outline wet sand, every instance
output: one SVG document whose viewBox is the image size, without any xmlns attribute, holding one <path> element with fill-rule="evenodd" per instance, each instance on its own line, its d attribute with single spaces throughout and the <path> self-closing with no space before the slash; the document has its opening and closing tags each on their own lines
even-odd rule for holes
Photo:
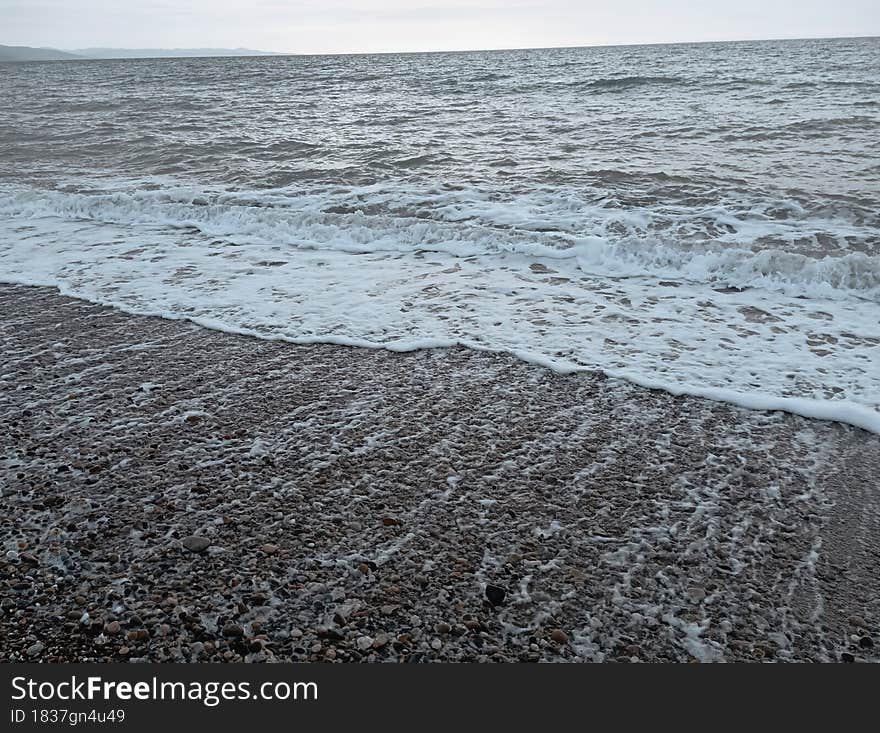
<svg viewBox="0 0 880 733">
<path fill-rule="evenodd" d="M 880 660 L 880 437 L 852 427 L 646 390 L 596 373 L 562 376 L 504 355 L 453 349 L 400 354 L 327 345 L 299 346 L 218 333 L 184 322 L 130 315 L 59 295 L 54 289 L 0 286 L 0 512 L 0 661 L 445 661 L 595 661 Z"/>
</svg>

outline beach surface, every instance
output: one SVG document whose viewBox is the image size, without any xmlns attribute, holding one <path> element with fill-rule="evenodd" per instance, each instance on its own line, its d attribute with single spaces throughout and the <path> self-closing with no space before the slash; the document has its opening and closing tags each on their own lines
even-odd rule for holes
<svg viewBox="0 0 880 733">
<path fill-rule="evenodd" d="M 191 323 L 132 315 L 60 295 L 56 289 L 0 285 L 0 542 L 0 661 L 787 661 L 880 661 L 880 436 L 853 427 L 644 389 L 594 372 L 561 375 L 503 354 L 452 348 L 403 353 L 329 345 L 301 346 L 206 330 Z"/>
</svg>

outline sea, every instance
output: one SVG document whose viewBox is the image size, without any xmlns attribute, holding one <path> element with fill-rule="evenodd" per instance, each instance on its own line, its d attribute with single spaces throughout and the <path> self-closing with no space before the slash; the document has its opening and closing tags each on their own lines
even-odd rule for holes
<svg viewBox="0 0 880 733">
<path fill-rule="evenodd" d="M 405 54 L 0 63 L 0 282 L 58 287 L 62 293 L 135 313 L 189 320 L 209 328 L 298 343 L 325 342 L 402 351 L 458 345 L 508 353 L 560 372 L 596 370 L 655 389 L 835 420 L 880 433 L 880 38 L 866 38 Z"/>
</svg>

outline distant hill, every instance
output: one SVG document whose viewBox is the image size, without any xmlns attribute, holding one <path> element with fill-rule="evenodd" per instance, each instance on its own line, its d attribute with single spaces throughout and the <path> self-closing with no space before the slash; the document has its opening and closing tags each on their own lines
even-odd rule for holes
<svg viewBox="0 0 880 733">
<path fill-rule="evenodd" d="M 0 61 L 31 61 L 103 59 L 154 58 L 219 57 L 226 56 L 249 56 L 284 55 L 273 52 L 268 52 L 243 48 L 228 49 L 212 48 L 182 49 L 133 49 L 111 48 L 90 48 L 71 51 L 63 51 L 55 49 L 20 46 L 8 46 L 0 45 Z"/>
<path fill-rule="evenodd" d="M 7 61 L 36 61 L 59 60 L 73 60 L 81 57 L 73 53 L 60 51 L 55 49 L 20 46 L 8 46 L 0 45 L 0 62 Z"/>
<path fill-rule="evenodd" d="M 134 49 L 112 48 L 88 48 L 74 50 L 73 53 L 80 57 L 106 59 L 143 58 L 171 58 L 194 57 L 242 56 L 279 55 L 275 53 L 243 48 L 227 49 L 220 48 L 170 49 Z"/>
</svg>

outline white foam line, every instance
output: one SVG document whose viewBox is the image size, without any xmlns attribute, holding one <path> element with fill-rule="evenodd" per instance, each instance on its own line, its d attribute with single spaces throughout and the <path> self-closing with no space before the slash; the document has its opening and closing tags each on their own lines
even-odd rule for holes
<svg viewBox="0 0 880 733">
<path fill-rule="evenodd" d="M 743 392 L 717 387 L 704 387 L 689 385 L 679 385 L 658 381 L 646 376 L 629 372 L 605 371 L 608 376 L 620 378 L 646 388 L 663 390 L 674 395 L 685 395 L 733 404 L 746 409 L 764 411 L 780 411 L 808 418 L 842 423 L 854 426 L 876 434 L 880 434 L 880 412 L 852 402 L 840 400 L 822 400 L 794 397 L 784 397 Z"/>
<path fill-rule="evenodd" d="M 459 346 L 478 351 L 494 353 L 508 353 L 522 361 L 544 367 L 560 374 L 571 374 L 585 372 L 600 372 L 611 378 L 623 380 L 644 388 L 659 390 L 675 395 L 683 395 L 731 404 L 746 409 L 761 411 L 779 411 L 808 418 L 847 424 L 880 435 L 880 412 L 848 401 L 817 400 L 808 398 L 784 397 L 744 392 L 718 387 L 709 387 L 661 381 L 646 375 L 624 370 L 608 370 L 595 365 L 585 365 L 556 360 L 535 352 L 492 348 L 484 344 L 467 340 L 443 339 L 419 339 L 378 342 L 332 334 L 294 337 L 283 334 L 265 334 L 252 329 L 233 326 L 218 320 L 168 312 L 133 308 L 116 301 L 85 296 L 53 283 L 16 281 L 0 276 L 0 282 L 34 286 L 54 287 L 63 295 L 106 306 L 134 315 L 186 321 L 207 329 L 271 341 L 278 341 L 300 345 L 328 344 L 362 348 L 381 349 L 399 353 Z"/>
<path fill-rule="evenodd" d="M 511 351 L 512 355 L 521 360 L 545 367 L 561 374 L 595 371 L 601 372 L 610 378 L 620 379 L 648 389 L 661 390 L 677 396 L 684 395 L 726 403 L 747 409 L 761 411 L 780 411 L 808 418 L 843 423 L 880 435 L 880 412 L 849 401 L 837 401 L 792 397 L 783 397 L 743 392 L 717 387 L 706 387 L 661 381 L 646 375 L 624 370 L 612 370 L 594 366 L 577 365 L 553 360 L 545 356 L 531 352 Z M 497 351 L 478 344 L 461 343 L 462 346 L 485 351 Z"/>
</svg>

